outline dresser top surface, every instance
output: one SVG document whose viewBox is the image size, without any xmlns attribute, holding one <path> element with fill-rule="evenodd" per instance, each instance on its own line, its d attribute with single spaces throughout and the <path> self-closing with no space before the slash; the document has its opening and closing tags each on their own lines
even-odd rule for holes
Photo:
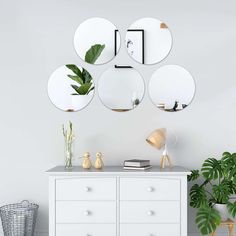
<svg viewBox="0 0 236 236">
<path fill-rule="evenodd" d="M 71 169 L 67 169 L 63 166 L 57 166 L 53 168 L 48 170 L 47 173 L 50 175 L 88 175 L 93 174 L 97 175 L 102 174 L 111 174 L 126 175 L 124 174 L 133 175 L 182 175 L 186 175 L 190 174 L 190 170 L 186 168 L 179 166 L 171 167 L 173 168 L 167 167 L 161 170 L 159 166 L 154 166 L 150 169 L 146 170 L 124 170 L 122 166 L 107 166 L 100 170 L 99 170 L 92 168 L 88 170 L 86 170 L 79 166 L 76 166 Z"/>
</svg>

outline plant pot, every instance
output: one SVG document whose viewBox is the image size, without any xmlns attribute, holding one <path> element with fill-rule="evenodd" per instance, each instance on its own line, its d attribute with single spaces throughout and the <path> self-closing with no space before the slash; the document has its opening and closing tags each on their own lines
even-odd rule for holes
<svg viewBox="0 0 236 236">
<path fill-rule="evenodd" d="M 88 105 L 92 99 L 93 97 L 93 92 L 91 92 L 87 95 L 72 95 L 71 98 L 72 106 L 74 111 L 77 111 L 82 109 Z"/>
<path fill-rule="evenodd" d="M 221 221 L 226 221 L 229 217 L 228 209 L 227 208 L 227 204 L 216 204 L 212 207 L 218 211 L 221 217 Z"/>
</svg>

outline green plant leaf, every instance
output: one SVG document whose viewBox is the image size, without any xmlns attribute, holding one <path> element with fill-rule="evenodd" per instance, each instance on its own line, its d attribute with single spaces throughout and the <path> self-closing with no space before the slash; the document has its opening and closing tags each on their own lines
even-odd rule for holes
<svg viewBox="0 0 236 236">
<path fill-rule="evenodd" d="M 89 91 L 91 86 L 92 86 L 92 83 L 87 83 L 85 84 L 84 84 L 79 87 L 75 85 L 71 85 L 74 90 L 79 94 L 77 95 L 87 95 Z"/>
<path fill-rule="evenodd" d="M 87 95 L 91 86 L 92 86 L 92 83 L 85 83 L 87 84 L 83 84 L 82 87 L 81 85 L 79 89 L 80 95 Z"/>
<path fill-rule="evenodd" d="M 79 91 L 79 86 L 75 85 L 71 85 L 71 86 L 77 93 L 78 94 L 73 93 L 72 95 L 79 95 L 80 94 Z"/>
<path fill-rule="evenodd" d="M 187 180 L 189 181 L 193 181 L 198 179 L 200 175 L 199 170 L 191 170 L 191 174 L 187 176 Z"/>
<path fill-rule="evenodd" d="M 202 169 L 201 169 L 203 176 L 207 179 L 216 180 L 214 179 L 221 178 L 223 174 L 223 172 L 221 166 L 221 165 L 220 161 L 219 161 L 214 158 L 209 158 L 205 160 L 202 166 Z"/>
<path fill-rule="evenodd" d="M 202 235 L 208 235 L 215 231 L 217 227 L 220 223 L 221 222 L 221 218 L 218 211 L 216 209 L 208 207 L 203 207 L 199 209 L 196 216 L 196 223 L 199 230 Z"/>
<path fill-rule="evenodd" d="M 236 215 L 236 200 L 234 203 L 228 202 L 227 207 L 229 212 L 234 219 Z"/>
<path fill-rule="evenodd" d="M 231 154 L 228 152 L 224 152 L 226 153 L 223 153 L 221 161 L 222 165 L 223 172 L 225 177 L 230 180 L 233 180 L 236 175 L 236 153 Z"/>
<path fill-rule="evenodd" d="M 227 185 L 228 187 L 229 193 L 231 194 L 235 194 L 236 192 L 236 182 L 235 184 L 233 180 L 231 180 L 225 179 L 221 182 Z"/>
<path fill-rule="evenodd" d="M 88 94 L 93 90 L 95 89 L 94 85 L 92 88 L 91 86 L 87 93 Z"/>
<path fill-rule="evenodd" d="M 84 83 L 88 83 L 92 82 L 93 79 L 89 72 L 85 69 L 83 67 L 82 74 L 84 79 Z"/>
<path fill-rule="evenodd" d="M 232 163 L 231 170 L 229 176 L 230 179 L 233 179 L 236 175 L 236 153 L 232 153 L 234 154 L 231 154 L 232 161 L 231 165 Z"/>
<path fill-rule="evenodd" d="M 230 192 L 229 187 L 227 184 L 228 183 L 223 182 L 217 185 L 213 185 L 212 187 L 212 191 L 213 195 L 216 200 L 216 203 L 224 204 L 228 202 L 230 196 Z"/>
<path fill-rule="evenodd" d="M 83 84 L 83 79 L 80 77 L 76 75 L 76 76 L 71 75 L 67 75 L 69 78 L 75 81 L 81 85 Z"/>
<path fill-rule="evenodd" d="M 82 73 L 78 67 L 76 65 L 72 64 L 67 64 L 66 67 L 71 70 L 77 75 L 81 78 L 82 78 Z"/>
<path fill-rule="evenodd" d="M 94 64 L 98 58 L 101 54 L 105 47 L 104 43 L 103 45 L 99 44 L 94 44 L 96 45 L 91 46 L 91 48 L 87 51 L 85 56 L 85 60 L 87 63 Z"/>
<path fill-rule="evenodd" d="M 207 198 L 205 190 L 203 186 L 199 186 L 198 184 L 195 184 L 191 187 L 190 192 L 190 206 L 194 208 L 199 208 L 203 206 L 207 205 Z"/>
</svg>

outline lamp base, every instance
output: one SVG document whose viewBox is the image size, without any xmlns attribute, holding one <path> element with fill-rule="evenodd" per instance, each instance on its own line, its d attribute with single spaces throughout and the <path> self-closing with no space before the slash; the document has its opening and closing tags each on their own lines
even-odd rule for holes
<svg viewBox="0 0 236 236">
<path fill-rule="evenodd" d="M 162 169 L 166 168 L 164 167 L 166 166 L 172 167 L 172 164 L 170 158 L 166 153 L 164 156 L 163 154 L 160 160 L 160 168 Z"/>
</svg>

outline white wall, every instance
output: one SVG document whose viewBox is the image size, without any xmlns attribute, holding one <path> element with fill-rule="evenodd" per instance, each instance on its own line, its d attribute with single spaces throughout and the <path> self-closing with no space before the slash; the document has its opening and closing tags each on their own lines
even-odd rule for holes
<svg viewBox="0 0 236 236">
<path fill-rule="evenodd" d="M 69 120 L 75 123 L 77 135 L 77 156 L 88 150 L 94 155 L 96 151 L 103 151 L 105 164 L 121 164 L 126 157 L 149 157 L 153 163 L 157 165 L 161 153 L 146 143 L 145 138 L 154 129 L 160 127 L 168 127 L 175 130 L 179 137 L 179 142 L 170 152 L 175 164 L 197 169 L 206 157 L 219 157 L 224 150 L 236 151 L 236 128 L 235 121 L 236 93 L 235 72 L 236 52 L 236 17 L 235 12 L 236 2 L 232 0 L 226 2 L 211 0 L 188 1 L 154 0 L 145 1 L 127 0 L 112 1 L 104 0 L 97 1 L 79 0 L 50 0 L 32 1 L 0 0 L 0 97 L 1 119 L 0 126 L 1 135 L 0 142 L 0 205 L 27 199 L 40 204 L 37 231 L 48 232 L 48 191 L 46 170 L 63 162 L 63 138 L 61 132 L 61 124 Z M 124 113 L 112 112 L 101 104 L 96 91 L 94 99 L 86 109 L 77 113 L 65 113 L 55 108 L 49 100 L 47 93 L 47 80 L 55 68 L 66 63 L 82 64 L 93 74 L 96 84 L 102 72 L 114 64 L 130 64 L 139 70 L 147 83 L 155 70 L 164 64 L 179 64 L 191 72 L 196 82 L 196 94 L 192 104 L 181 112 L 169 113 L 161 111 L 152 104 L 146 94 L 142 103 L 132 111 Z M 111 63 L 101 66 L 84 65 L 74 50 L 73 40 L 74 32 L 81 21 L 94 16 L 109 18 L 122 32 L 122 40 L 125 36 L 125 29 L 138 18 L 149 16 L 160 18 L 170 27 L 174 41 L 173 48 L 167 59 L 155 66 L 145 66 L 134 62 L 127 54 L 123 44 L 119 56 Z M 189 232 L 196 232 L 193 215 L 195 211 L 189 210 Z"/>
</svg>

